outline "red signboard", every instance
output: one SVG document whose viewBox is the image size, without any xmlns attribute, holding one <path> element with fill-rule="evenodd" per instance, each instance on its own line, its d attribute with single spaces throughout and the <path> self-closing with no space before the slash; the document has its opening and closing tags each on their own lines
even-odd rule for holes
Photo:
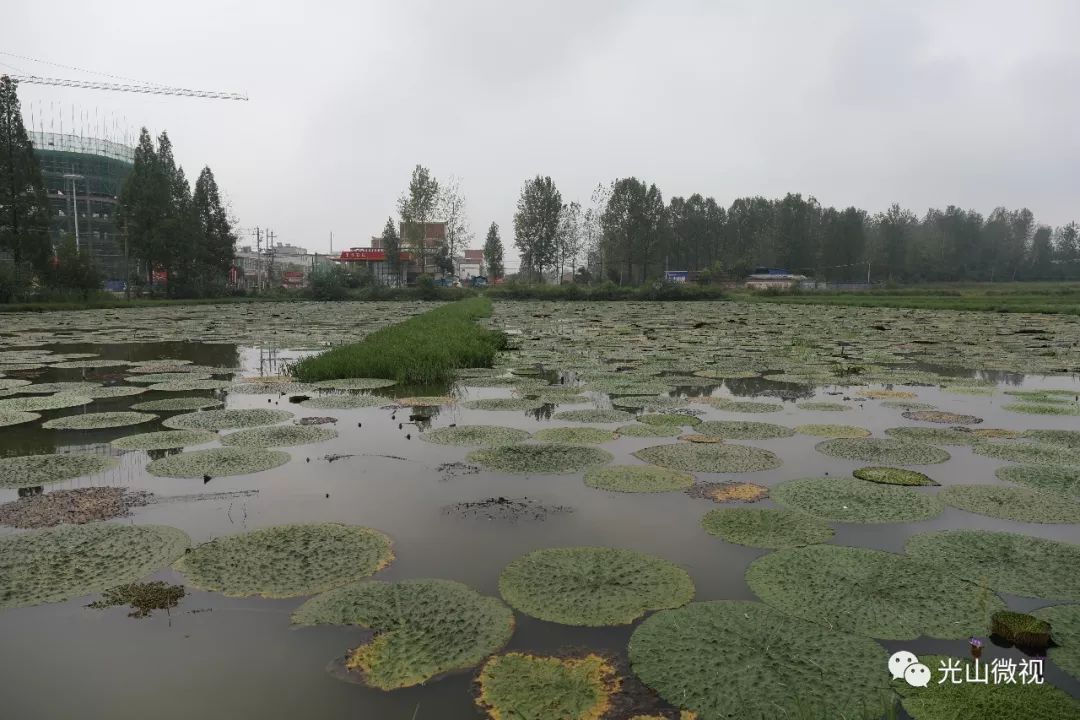
<svg viewBox="0 0 1080 720">
<path fill-rule="evenodd" d="M 386 260 L 386 254 L 384 249 L 378 248 L 355 248 L 343 251 L 338 259 L 341 262 L 380 262 Z M 406 261 L 412 260 L 409 252 L 402 251 L 400 254 L 401 260 Z"/>
</svg>

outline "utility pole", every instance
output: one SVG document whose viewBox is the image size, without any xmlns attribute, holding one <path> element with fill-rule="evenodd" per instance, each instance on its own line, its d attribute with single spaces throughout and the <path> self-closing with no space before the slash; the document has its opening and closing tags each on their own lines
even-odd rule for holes
<svg viewBox="0 0 1080 720">
<path fill-rule="evenodd" d="M 267 253 L 268 257 L 267 268 L 267 276 L 266 280 L 267 288 L 269 288 L 271 284 L 274 270 L 274 258 L 275 260 L 274 245 L 275 233 L 268 230 L 267 235 Z"/>
<path fill-rule="evenodd" d="M 333 233 L 334 232 L 330 231 L 330 246 L 329 253 L 331 257 L 333 254 Z"/>
<path fill-rule="evenodd" d="M 261 242 L 261 230 L 257 225 L 256 230 L 257 243 L 256 260 L 256 292 L 260 292 L 262 281 L 262 265 Z"/>
<path fill-rule="evenodd" d="M 78 211 L 77 200 L 76 181 L 84 179 L 82 175 L 71 173 L 64 173 L 63 178 L 71 181 L 72 195 L 72 201 L 74 224 L 76 251 L 78 253 L 80 249 L 80 237 L 78 221 Z"/>
</svg>

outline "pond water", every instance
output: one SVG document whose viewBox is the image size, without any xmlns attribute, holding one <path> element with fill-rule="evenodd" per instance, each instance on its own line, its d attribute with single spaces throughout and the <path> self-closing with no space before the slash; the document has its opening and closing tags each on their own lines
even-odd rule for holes
<svg viewBox="0 0 1080 720">
<path fill-rule="evenodd" d="M 95 401 L 86 407 L 42 412 L 42 420 L 94 412 L 125 410 L 136 403 L 176 396 L 207 396 L 224 400 L 228 408 L 285 408 L 296 417 L 332 416 L 337 439 L 288 449 L 290 462 L 259 474 L 205 479 L 158 478 L 147 473 L 148 453 L 113 450 L 109 440 L 161 428 L 161 420 L 180 413 L 161 412 L 158 420 L 133 427 L 85 431 L 42 429 L 40 421 L 0 428 L 0 456 L 79 452 L 117 456 L 116 470 L 46 485 L 44 491 L 112 485 L 152 492 L 156 500 L 113 522 L 169 525 L 185 531 L 194 542 L 284 523 L 333 521 L 376 528 L 392 537 L 396 559 L 375 579 L 440 578 L 457 580 L 496 598 L 501 569 L 526 552 L 552 546 L 607 546 L 649 552 L 686 568 L 696 585 L 695 600 L 757 599 L 743 578 L 748 564 L 770 551 L 725 542 L 704 532 L 699 523 L 705 513 L 722 505 L 683 493 L 616 493 L 587 488 L 581 475 L 504 474 L 471 465 L 465 457 L 472 448 L 422 442 L 421 431 L 451 425 L 497 425 L 530 431 L 578 424 L 615 430 L 622 423 L 572 423 L 552 418 L 553 405 L 531 412 L 466 410 L 464 400 L 513 396 L 510 387 L 481 387 L 465 381 L 446 388 L 388 388 L 377 392 L 393 397 L 454 393 L 459 402 L 426 411 L 397 407 L 325 410 L 301 406 L 278 394 L 241 394 L 227 391 L 159 392 Z M 291 628 L 289 614 L 307 599 L 230 598 L 190 588 L 178 607 L 143 619 L 128 618 L 126 608 L 87 609 L 92 596 L 53 604 L 0 610 L 0 716 L 19 720 L 40 718 L 335 717 L 463 720 L 481 716 L 474 703 L 474 671 L 458 672 L 420 686 L 387 692 L 336 679 L 327 667 L 364 639 L 360 629 L 329 626 Z M 861 388 L 771 382 L 766 378 L 731 379 L 671 393 L 676 396 L 707 395 L 781 403 L 777 413 L 742 413 L 699 403 L 687 404 L 704 420 L 745 420 L 793 426 L 809 423 L 839 423 L 864 427 L 876 437 L 895 426 L 949 427 L 903 419 L 902 410 L 856 395 Z M 222 379 L 278 375 L 284 362 L 306 351 L 217 341 L 45 343 L 34 350 L 136 361 L 168 358 L 233 370 Z M 918 402 L 983 419 L 982 428 L 1077 430 L 1077 416 L 1029 415 L 1002 409 L 1016 399 L 1002 390 L 1080 389 L 1076 376 L 1001 371 L 988 377 L 988 395 L 961 394 L 933 386 L 868 385 L 915 392 Z M 982 516 L 947 506 L 942 514 L 921 522 L 878 524 L 834 523 L 833 544 L 902 552 L 905 540 L 918 532 L 951 528 L 1004 530 L 1073 543 L 1080 541 L 1080 525 L 1023 523 Z M 772 450 L 784 463 L 776 469 L 750 473 L 694 473 L 697 482 L 744 480 L 771 487 L 791 478 L 847 475 L 868 463 L 832 458 L 814 450 L 822 438 L 799 434 L 790 437 L 736 442 Z M 614 628 L 575 628 L 515 614 L 516 626 L 508 648 L 543 654 L 573 648 L 602 649 L 623 657 L 634 625 Z M 993 472 L 1005 462 L 974 453 L 969 446 L 949 446 L 947 463 L 916 467 L 942 484 L 1005 484 Z M 6 372 L 8 378 L 126 384 L 124 368 L 45 368 Z M 501 497 L 530 500 L 557 511 L 504 518 L 488 512 L 464 512 L 454 504 Z M 967 655 L 966 640 L 881 641 L 886 650 Z M 631 452 L 677 439 L 623 436 L 601 445 L 619 463 L 640 463 Z M 1048 661 L 1046 681 L 1080 698 L 1080 684 Z M 590 392 L 584 401 L 558 404 L 557 411 L 611 406 L 607 394 Z M 971 378 L 974 372 L 924 361 L 906 368 Z M 845 412 L 805 410 L 795 404 L 808 400 L 842 402 L 852 408 Z M 1028 611 L 1054 602 L 1002 595 L 1011 609 Z M 1022 658 L 1015 648 L 990 647 L 988 656 Z M 164 569 L 151 578 L 183 584 L 182 574 Z M 0 504 L 18 499 L 20 490 L 0 487 Z M 543 366 L 561 381 L 574 378 L 550 362 Z M 515 352 L 526 353 L 530 341 L 524 336 Z M 777 506 L 767 498 L 756 506 Z"/>
</svg>

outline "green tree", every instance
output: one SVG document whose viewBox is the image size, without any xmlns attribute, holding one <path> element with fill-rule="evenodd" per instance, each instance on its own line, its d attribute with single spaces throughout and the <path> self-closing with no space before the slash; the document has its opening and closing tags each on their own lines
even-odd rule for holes
<svg viewBox="0 0 1080 720">
<path fill-rule="evenodd" d="M 203 289 L 202 293 L 219 292 L 223 288 L 230 268 L 235 257 L 235 246 L 237 238 L 221 198 L 219 188 L 210 167 L 204 167 L 197 179 L 191 201 L 192 209 L 197 227 L 197 236 L 192 266 L 195 282 Z"/>
<path fill-rule="evenodd" d="M 45 274 L 46 285 L 53 289 L 78 291 L 85 301 L 91 293 L 101 288 L 101 276 L 93 259 L 86 253 L 79 253 L 73 237 L 66 235 L 59 244 L 55 257 L 49 269 Z"/>
<path fill-rule="evenodd" d="M 383 230 L 381 237 L 381 244 L 384 251 L 389 272 L 393 279 L 391 284 L 396 285 L 402 281 L 401 274 L 401 242 L 396 229 L 392 218 L 388 218 Z"/>
<path fill-rule="evenodd" d="M 484 261 L 486 267 L 485 271 L 491 277 L 492 281 L 503 276 L 504 272 L 504 253 L 498 225 L 494 221 L 489 226 L 483 250 Z"/>
<path fill-rule="evenodd" d="M 583 226 L 581 206 L 578 202 L 572 202 L 563 206 L 560 216 L 560 222 L 558 240 L 558 281 L 560 285 L 563 281 L 564 267 L 568 265 L 572 275 L 575 270 L 578 258 L 582 252 L 583 242 Z"/>
<path fill-rule="evenodd" d="M 515 242 L 521 257 L 521 274 L 526 275 L 537 273 L 542 281 L 545 270 L 554 269 L 558 255 L 558 242 L 563 199 L 550 177 L 542 177 L 538 175 L 523 186 L 514 218 Z"/>
<path fill-rule="evenodd" d="M 1031 250 L 1030 269 L 1034 279 L 1049 279 L 1053 273 L 1054 248 L 1052 238 L 1052 229 L 1045 225 L 1040 225 L 1033 234 Z"/>
<path fill-rule="evenodd" d="M 17 274 L 25 264 L 39 273 L 45 271 L 52 252 L 49 231 L 50 212 L 40 168 L 23 124 L 20 103 L 17 94 L 17 83 L 6 76 L 0 76 L 0 250 L 11 254 Z"/>
<path fill-rule="evenodd" d="M 463 247 L 467 247 L 473 237 L 468 220 L 465 197 L 458 178 L 452 176 L 440 187 L 438 212 L 445 225 L 445 236 L 444 247 L 439 254 L 445 272 L 453 273 L 453 260 L 458 257 Z"/>
<path fill-rule="evenodd" d="M 426 239 L 428 223 L 432 221 L 438 205 L 440 195 L 438 182 L 425 167 L 418 165 L 413 170 L 408 189 L 399 199 L 398 208 L 404 229 L 402 241 L 411 248 L 420 261 L 420 273 L 426 275 L 428 259 L 437 248 L 430 247 Z"/>
<path fill-rule="evenodd" d="M 601 220 L 605 236 L 614 257 L 618 259 L 623 270 L 619 277 L 620 283 L 645 283 L 660 266 L 660 251 L 665 242 L 667 231 L 666 209 L 660 192 L 654 184 L 649 186 L 633 177 L 616 180 Z"/>
<path fill-rule="evenodd" d="M 888 280 L 900 279 L 906 274 L 906 261 L 913 229 L 919 221 L 910 210 L 902 209 L 899 204 L 894 203 L 886 212 L 877 214 L 876 220 L 881 258 L 885 266 Z"/>
<path fill-rule="evenodd" d="M 167 216 L 170 194 L 169 184 L 159 162 L 157 151 L 146 127 L 141 130 L 138 143 L 135 149 L 133 168 L 126 181 L 121 193 L 118 214 L 121 225 L 127 234 L 130 254 L 138 261 L 143 278 L 149 283 L 153 271 L 168 261 L 162 228 Z"/>
</svg>

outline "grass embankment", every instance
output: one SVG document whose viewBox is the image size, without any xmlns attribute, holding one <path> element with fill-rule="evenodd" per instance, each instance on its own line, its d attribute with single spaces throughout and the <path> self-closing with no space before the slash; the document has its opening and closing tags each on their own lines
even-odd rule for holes
<svg viewBox="0 0 1080 720">
<path fill-rule="evenodd" d="M 295 363 L 290 370 L 300 381 L 311 382 L 333 379 L 360 377 L 386 378 L 409 384 L 433 384 L 452 380 L 456 369 L 467 367 L 491 367 L 496 353 L 507 344 L 504 334 L 478 325 L 475 320 L 491 315 L 492 304 L 489 299 L 477 297 L 448 304 L 372 333 L 360 342 L 338 347 Z"/>
</svg>

